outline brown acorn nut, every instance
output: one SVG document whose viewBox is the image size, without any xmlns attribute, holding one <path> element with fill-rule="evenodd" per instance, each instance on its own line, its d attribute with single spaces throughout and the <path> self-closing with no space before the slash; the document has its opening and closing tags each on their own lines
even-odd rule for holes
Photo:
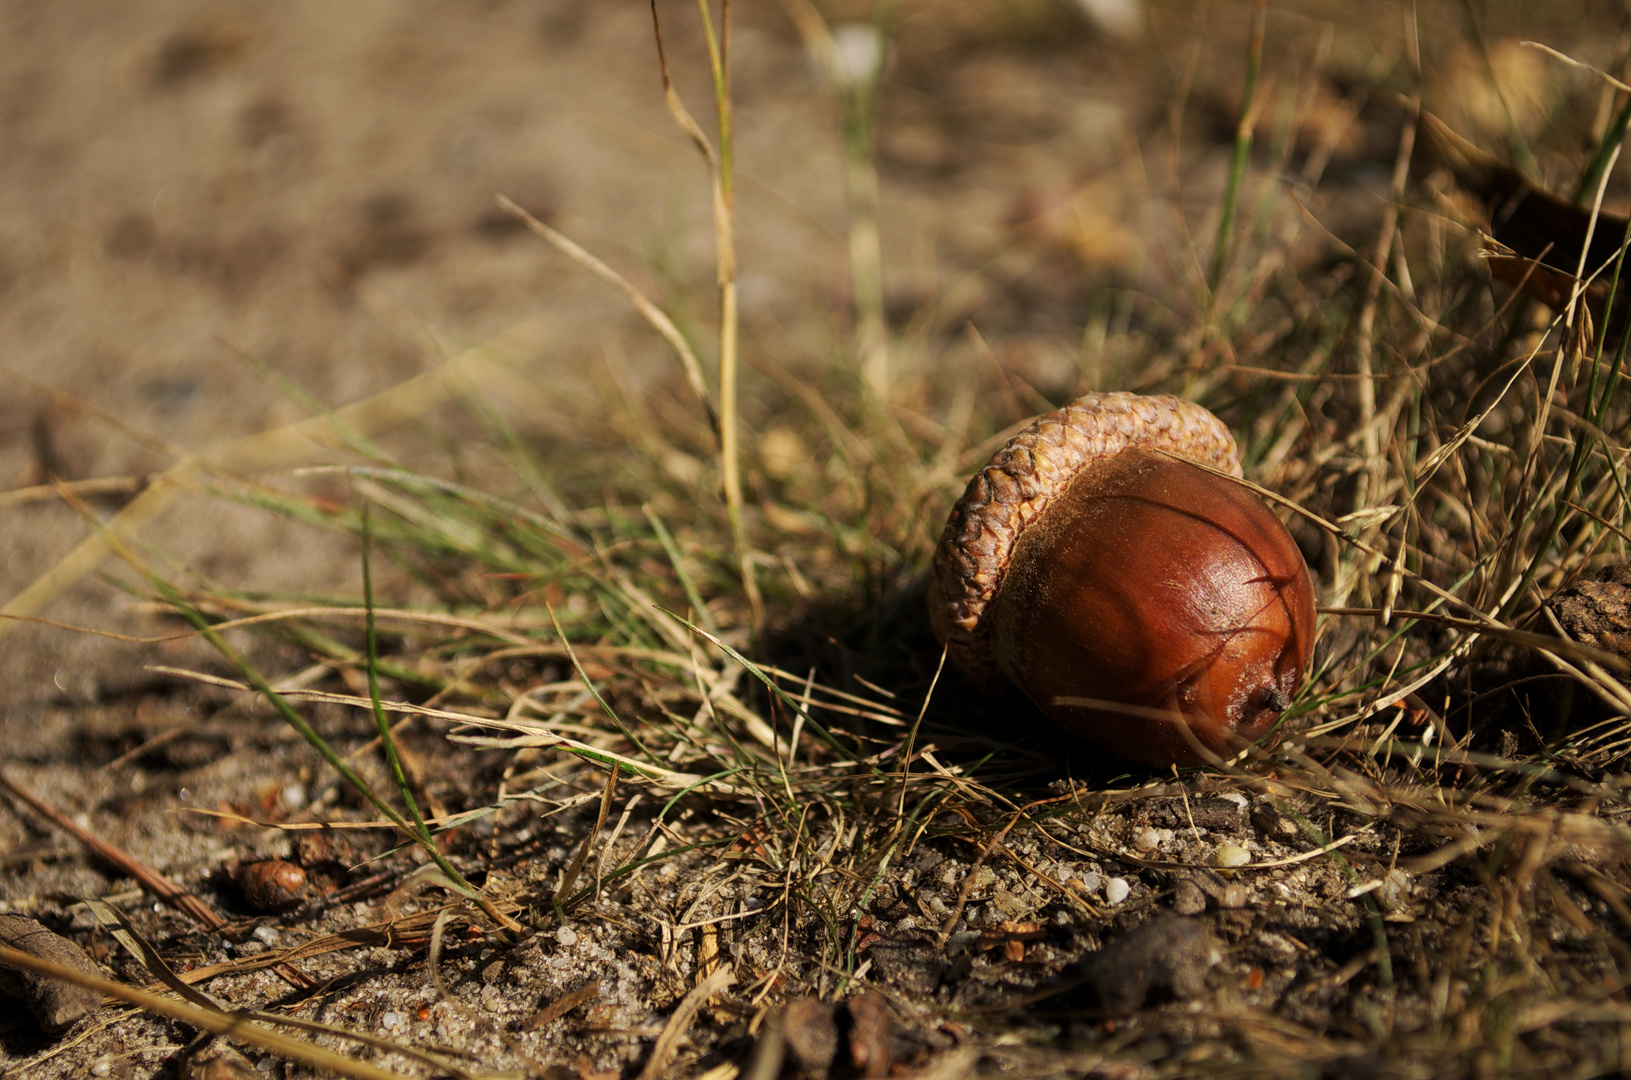
<svg viewBox="0 0 1631 1080">
<path fill-rule="evenodd" d="M 1171 454 L 1240 476 L 1234 440 L 1222 423 L 1204 409 L 1169 396 L 1090 394 L 1043 418 L 1011 440 L 971 482 L 950 516 L 935 556 L 929 594 L 932 622 L 951 656 L 978 684 L 1014 683 L 1060 726 L 1120 756 L 1158 766 L 1199 763 L 1235 752 L 1263 734 L 1288 705 L 1310 659 L 1315 624 L 1312 581 L 1300 552 L 1279 519 L 1249 490 Z"/>
<path fill-rule="evenodd" d="M 301 867 L 282 859 L 265 859 L 241 864 L 233 868 L 232 875 L 249 906 L 258 911 L 269 912 L 285 911 L 299 906 L 305 900 L 307 889 L 307 875 Z"/>
</svg>

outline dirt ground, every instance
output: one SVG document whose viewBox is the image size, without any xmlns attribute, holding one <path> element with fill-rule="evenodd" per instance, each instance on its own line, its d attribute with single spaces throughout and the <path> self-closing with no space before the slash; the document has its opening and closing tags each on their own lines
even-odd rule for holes
<svg viewBox="0 0 1631 1080">
<path fill-rule="evenodd" d="M 701 326 L 710 318 L 713 236 L 703 168 L 664 107 L 648 5 L 634 2 L 307 3 L 15 1 L 0 12 L 0 489 L 110 478 L 88 505 L 106 519 L 175 459 L 301 420 L 304 394 L 330 408 L 368 398 L 533 318 L 518 358 L 538 393 L 508 403 L 519 434 L 544 446 L 587 446 L 607 434 L 588 414 L 617 385 L 684 397 L 672 358 L 623 300 L 495 207 L 505 193 Z M 1260 793 L 1204 785 L 1145 790 L 1135 815 L 1104 811 L 1012 839 L 1002 860 L 963 843 L 925 844 L 869 890 L 859 935 L 890 1006 L 898 1073 L 1159 1076 L 1202 1067 L 1215 1021 L 1188 999 L 1220 978 L 1269 1038 L 1316 1040 L 1335 1075 L 1401 1065 L 1371 1058 L 1376 1001 L 1342 989 L 1366 967 L 1371 929 L 1343 880 Z M 1040 404 L 1081 383 L 1077 349 L 1108 285 L 1184 305 L 1198 238 L 1214 230 L 1240 101 L 1252 5 L 1155 1 L 1119 31 L 1062 0 L 908 0 L 896 9 L 878 120 L 885 299 L 894 325 L 927 328 L 903 378 L 973 355 L 969 325 Z M 447 998 L 426 972 L 428 924 L 301 961 L 305 987 L 247 967 L 208 982 L 210 995 L 437 1050 L 471 1072 L 636 1076 L 666 1019 L 722 952 L 746 970 L 772 967 L 787 926 L 745 916 L 775 898 L 701 856 L 674 858 L 605 892 L 568 922 L 509 946 L 459 924 L 442 952 Z M 23 622 L 0 626 L 0 772 L 134 857 L 249 921 L 226 868 L 235 860 L 291 854 L 286 835 L 215 826 L 174 812 L 195 805 L 288 815 L 340 800 L 321 767 L 281 725 L 223 690 L 185 689 L 147 665 L 210 666 L 200 643 L 142 644 Z M 848 264 L 842 138 L 831 95 L 781 5 L 738 2 L 733 35 L 742 310 L 753 346 L 798 370 L 818 368 L 846 345 Z M 1307 224 L 1290 257 L 1313 267 L 1371 238 L 1387 204 L 1410 68 L 1404 5 L 1271 2 L 1254 183 L 1284 184 L 1306 201 Z M 252 937 L 228 945 L 192 925 L 14 799 L 0 796 L 0 910 L 30 914 L 87 945 L 107 970 L 145 981 L 76 899 L 99 896 L 123 907 L 176 966 L 201 967 L 382 922 L 409 863 L 399 854 L 377 865 L 388 882 L 312 913 L 259 919 Z M 1515 44 L 1529 37 L 1615 71 L 1627 35 L 1624 10 L 1511 3 L 1414 8 L 1428 102 L 1478 137 L 1515 124 L 1537 138 L 1587 78 Z M 304 596 L 357 595 L 358 551 L 329 532 L 191 491 L 164 503 L 139 535 L 185 573 L 235 589 Z M 0 594 L 11 612 L 142 638 L 174 626 L 94 571 L 40 583 L 90 532 L 76 510 L 42 492 L 0 503 Z M 104 1017 L 57 1044 L 0 1007 L 0 1077 L 182 1076 L 193 1029 L 155 1016 Z M 1478 946 L 1447 928 L 1466 884 L 1422 874 L 1407 887 L 1387 875 L 1396 839 L 1357 820 L 1346 855 L 1380 865 L 1381 912 L 1416 954 Z M 541 820 L 514 807 L 473 827 L 501 870 L 524 882 L 559 875 L 593 817 L 593 788 L 567 815 Z M 692 1075 L 742 1064 L 765 1022 L 746 998 L 703 1005 L 708 1031 L 678 1059 Z M 676 85 L 698 116 L 708 101 L 704 43 L 691 6 L 662 5 Z M 456 409 L 381 436 L 400 460 L 480 481 L 436 431 L 459 430 Z M 997 1038 L 1027 995 L 1073 973 L 1089 987 L 1088 1018 L 1046 1018 Z M 445 748 L 435 752 L 449 802 L 492 786 L 487 758 Z M 1158 1037 L 1117 1041 L 1114 995 L 1170 1000 Z M 859 1046 L 870 1006 L 852 1001 L 846 1013 L 782 1017 L 792 1045 L 832 1028 Z M 1141 925 L 1160 962 L 1111 957 L 1116 975 L 1077 963 Z M 306 853 L 311 873 L 356 888 L 365 842 L 335 856 Z M 1213 871 L 1225 846 L 1281 867 L 1244 881 Z M 539 1017 L 541 1008 L 596 979 L 598 995 L 575 1018 Z M 1166 909 L 1211 914 L 1204 941 L 1147 917 Z M 831 997 L 849 981 L 811 961 L 798 986 Z M 296 647 L 260 644 L 257 658 L 280 673 L 304 664 Z M 817 4 L 834 26 L 868 18 L 867 4 Z M 264 1076 L 317 1075 L 254 1051 Z M 375 1063 L 426 1076 L 426 1064 L 369 1050 Z M 1269 894 L 1291 909 L 1266 926 L 1257 899 Z M 969 912 L 949 935 L 933 933 L 959 903 Z M 1012 793 L 1015 803 L 1069 792 L 1068 786 Z M 317 444 L 277 470 L 329 459 Z M 717 937 L 683 930 L 729 914 Z M 1297 187 L 1315 157 L 1320 185 Z"/>
</svg>

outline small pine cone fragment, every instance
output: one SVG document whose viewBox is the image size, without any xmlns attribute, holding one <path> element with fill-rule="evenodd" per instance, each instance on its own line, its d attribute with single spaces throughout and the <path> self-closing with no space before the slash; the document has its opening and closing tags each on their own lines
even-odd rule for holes
<svg viewBox="0 0 1631 1080">
<path fill-rule="evenodd" d="M 1619 564 L 1603 569 L 1594 580 L 1578 581 L 1559 592 L 1548 603 L 1568 636 L 1581 644 L 1631 659 L 1631 565 Z"/>
</svg>

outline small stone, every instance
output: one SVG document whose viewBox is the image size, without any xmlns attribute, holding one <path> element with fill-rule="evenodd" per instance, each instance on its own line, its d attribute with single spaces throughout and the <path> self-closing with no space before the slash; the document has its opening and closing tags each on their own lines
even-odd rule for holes
<svg viewBox="0 0 1631 1080">
<path fill-rule="evenodd" d="M 1271 800 L 1266 799 L 1251 805 L 1250 817 L 1253 824 L 1265 839 L 1283 842 L 1296 838 L 1300 831 L 1295 821 L 1280 811 Z"/>
<path fill-rule="evenodd" d="M 1204 992 L 1206 971 L 1222 957 L 1216 942 L 1202 922 L 1173 915 L 1157 915 L 1084 959 L 1082 963 L 1086 984 L 1102 1009 L 1120 1014 L 1135 1011 L 1151 1001 L 1191 998 Z"/>
<path fill-rule="evenodd" d="M 801 1075 L 822 1078 L 827 1076 L 837 1052 L 839 1033 L 834 1007 L 815 998 L 800 998 L 788 1003 L 783 1014 L 783 1027 L 789 1053 L 795 1066 Z"/>
<path fill-rule="evenodd" d="M 1089 871 L 1081 875 L 1080 882 L 1081 887 L 1087 894 L 1093 894 L 1098 892 L 1101 886 L 1101 877 L 1097 872 Z"/>
<path fill-rule="evenodd" d="M 1179 879 L 1175 885 L 1173 905 L 1174 911 L 1182 915 L 1198 915 L 1206 909 L 1206 897 L 1200 886 L 1191 878 L 1185 877 Z"/>
<path fill-rule="evenodd" d="M 1112 877 L 1105 885 L 1105 900 L 1112 905 L 1118 905 L 1127 899 L 1130 893 L 1130 885 L 1123 877 Z"/>
<path fill-rule="evenodd" d="M 1237 868 L 1248 864 L 1251 860 L 1250 854 L 1245 848 L 1238 845 L 1227 844 L 1219 847 L 1216 853 L 1216 862 L 1219 867 L 1226 868 Z"/>
<path fill-rule="evenodd" d="M 1147 828 L 1136 834 L 1134 838 L 1135 847 L 1144 852 L 1154 852 L 1160 847 L 1161 841 L 1160 833 L 1155 828 Z"/>
<path fill-rule="evenodd" d="M 184 1068 L 182 1074 L 185 1080 L 259 1080 L 262 1075 L 253 1063 L 225 1042 L 215 1040 L 208 1043 L 191 1055 Z"/>
<path fill-rule="evenodd" d="M 1225 886 L 1218 898 L 1219 907 L 1231 909 L 1238 909 L 1244 907 L 1249 897 L 1246 888 L 1241 882 L 1231 882 Z"/>
<path fill-rule="evenodd" d="M 1402 869 L 1395 867 L 1382 881 L 1381 887 L 1376 890 L 1377 903 L 1383 911 L 1392 914 L 1400 912 L 1405 908 L 1411 889 L 1410 875 Z"/>
<path fill-rule="evenodd" d="M 563 947 L 571 947 L 577 944 L 579 936 L 576 931 L 566 926 L 562 926 L 556 931 L 555 938 L 557 943 Z"/>
</svg>

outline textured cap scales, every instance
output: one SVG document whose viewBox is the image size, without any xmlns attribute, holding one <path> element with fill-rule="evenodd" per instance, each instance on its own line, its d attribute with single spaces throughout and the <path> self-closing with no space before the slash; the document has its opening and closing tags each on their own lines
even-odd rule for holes
<svg viewBox="0 0 1631 1080">
<path fill-rule="evenodd" d="M 1227 427 L 1208 410 L 1172 396 L 1116 392 L 1088 394 L 1055 411 L 1042 416 L 1008 443 L 972 479 L 952 511 L 936 551 L 928 586 L 931 621 L 954 661 L 975 681 L 993 685 L 1001 679 L 990 651 L 990 627 L 984 615 L 1002 585 L 1017 538 L 1071 482 L 1082 469 L 1096 461 L 1132 448 L 1164 450 L 1236 476 L 1242 475 L 1235 442 Z"/>
</svg>

